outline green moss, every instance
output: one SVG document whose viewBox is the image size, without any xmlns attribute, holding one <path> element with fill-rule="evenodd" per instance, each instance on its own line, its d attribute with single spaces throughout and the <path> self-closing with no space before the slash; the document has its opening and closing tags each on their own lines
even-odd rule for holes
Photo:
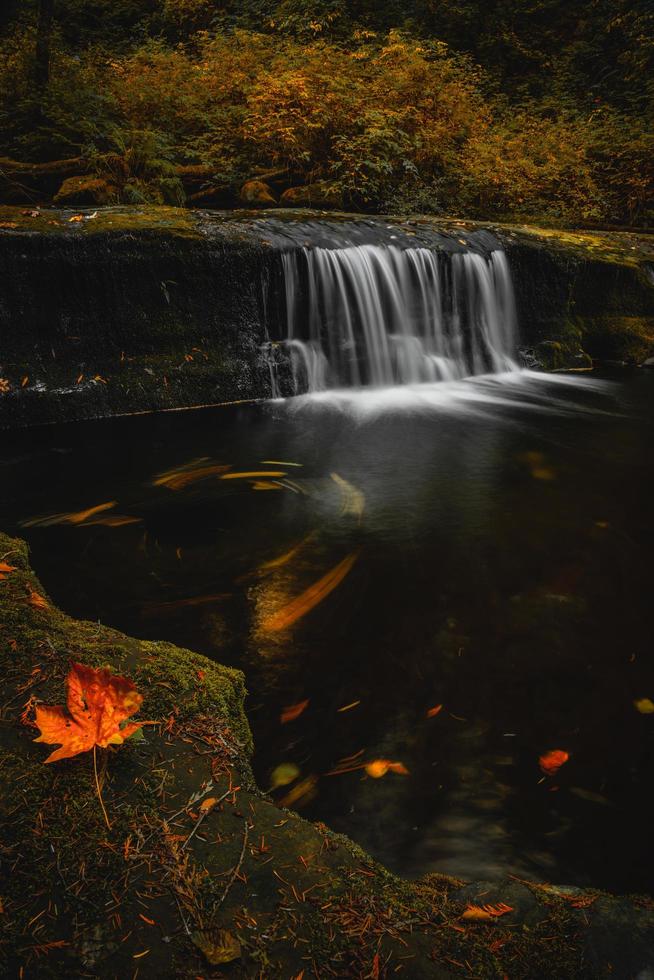
<svg viewBox="0 0 654 980">
<path fill-rule="evenodd" d="M 620 316 L 612 316 L 588 318 L 580 322 L 580 328 L 584 335 L 584 343 L 592 356 L 606 360 L 622 361 L 630 364 L 639 364 L 654 354 L 654 317 Z"/>
<path fill-rule="evenodd" d="M 0 948 L 5 974 L 35 977 L 88 976 L 134 976 L 135 961 L 144 974 L 166 978 L 206 975 L 208 966 L 190 934 L 225 927 L 238 937 L 243 951 L 228 973 L 238 978 L 296 976 L 309 965 L 317 975 L 363 976 L 396 974 L 445 980 L 461 972 L 488 980 L 509 975 L 515 980 L 587 980 L 630 975 L 630 950 L 654 934 L 654 912 L 646 900 L 600 898 L 609 917 L 615 915 L 609 953 L 599 961 L 593 948 L 592 905 L 598 894 L 584 895 L 589 905 L 579 912 L 560 890 L 513 881 L 468 884 L 436 873 L 417 883 L 399 880 L 346 838 L 278 808 L 254 787 L 247 757 L 252 742 L 243 709 L 243 675 L 167 643 L 135 640 L 95 623 L 76 622 L 51 606 L 41 610 L 26 602 L 30 590 L 44 594 L 29 566 L 26 544 L 0 534 L 0 556 L 17 569 L 0 582 L 0 662 L 5 678 L 5 712 L 0 729 L 0 850 L 12 868 L 3 885 L 3 941 Z M 100 759 L 102 791 L 112 826 L 107 829 L 97 797 L 91 753 L 45 766 L 46 747 L 35 743 L 28 698 L 62 704 L 70 658 L 132 676 L 145 697 L 140 716 L 165 722 Z M 459 918 L 468 902 L 511 904 L 513 913 L 490 925 L 464 925 Z M 201 793 L 220 800 L 199 825 Z"/>
<path fill-rule="evenodd" d="M 153 205 L 123 205 L 114 207 L 71 207 L 64 209 L 28 209 L 11 206 L 0 206 L 0 233 L 27 232 L 53 235 L 62 234 L 88 236 L 106 233 L 116 234 L 125 233 L 162 234 L 196 238 L 200 237 L 196 213 L 183 208 Z M 79 221 L 70 219 L 81 214 L 85 220 Z"/>
</svg>

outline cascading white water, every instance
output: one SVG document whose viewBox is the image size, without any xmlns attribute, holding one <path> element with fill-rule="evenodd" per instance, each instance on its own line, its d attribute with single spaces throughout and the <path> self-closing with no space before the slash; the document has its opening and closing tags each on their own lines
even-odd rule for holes
<svg viewBox="0 0 654 980">
<path fill-rule="evenodd" d="M 360 244 L 336 248 L 302 248 L 282 254 L 287 325 L 286 345 L 290 351 L 296 393 L 321 391 L 327 388 L 400 385 L 460 379 L 472 375 L 515 370 L 516 314 L 509 266 L 503 251 L 442 253 L 425 247 L 401 248 L 391 245 Z"/>
</svg>

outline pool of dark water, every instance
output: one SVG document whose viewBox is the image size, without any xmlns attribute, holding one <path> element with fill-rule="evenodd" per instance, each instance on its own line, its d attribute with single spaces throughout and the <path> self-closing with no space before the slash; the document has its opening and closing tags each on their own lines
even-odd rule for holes
<svg viewBox="0 0 654 980">
<path fill-rule="evenodd" d="M 344 395 L 96 422 L 4 434 L 0 456 L 0 497 L 3 529 L 29 539 L 35 568 L 52 597 L 66 610 L 146 638 L 168 639 L 245 670 L 249 692 L 248 711 L 256 742 L 255 770 L 260 785 L 303 814 L 348 834 L 392 869 L 411 878 L 434 869 L 471 878 L 513 873 L 537 879 L 630 891 L 653 890 L 654 665 L 652 655 L 654 416 L 654 373 L 641 371 L 602 381 L 530 376 Z M 538 759 L 554 749 L 570 756 L 555 774 L 544 774 Z"/>
</svg>

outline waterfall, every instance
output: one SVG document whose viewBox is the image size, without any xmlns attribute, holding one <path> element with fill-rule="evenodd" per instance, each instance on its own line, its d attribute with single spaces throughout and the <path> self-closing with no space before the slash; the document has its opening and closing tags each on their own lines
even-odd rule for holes
<svg viewBox="0 0 654 980">
<path fill-rule="evenodd" d="M 515 370 L 516 313 L 510 272 L 504 251 L 492 250 L 483 255 L 476 251 L 443 252 L 425 247 L 400 248 L 393 244 L 361 244 L 331 248 L 306 246 L 282 253 L 283 293 L 286 312 L 286 347 L 290 355 L 295 393 L 322 391 L 328 388 L 401 385 L 462 379 L 467 376 Z"/>
</svg>

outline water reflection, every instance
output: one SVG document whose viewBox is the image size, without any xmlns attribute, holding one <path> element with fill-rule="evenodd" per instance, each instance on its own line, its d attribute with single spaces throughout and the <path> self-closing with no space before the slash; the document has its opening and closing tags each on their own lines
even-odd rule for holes
<svg viewBox="0 0 654 980">
<path fill-rule="evenodd" d="M 634 700 L 654 697 L 648 622 L 652 582 L 649 485 L 654 471 L 651 423 L 654 379 L 639 374 L 626 384 L 524 373 L 501 378 L 362 393 L 331 392 L 257 409 L 198 413 L 93 425 L 94 439 L 72 427 L 43 433 L 32 454 L 8 441 L 1 464 L 5 519 L 41 522 L 24 527 L 47 589 L 71 612 L 111 623 L 137 635 L 168 638 L 240 666 L 246 671 L 260 785 L 272 786 L 279 765 L 294 766 L 295 778 L 273 790 L 276 797 L 347 832 L 399 872 L 414 876 L 433 868 L 464 876 L 492 875 L 508 868 L 518 874 L 628 889 L 651 889 L 646 853 L 653 811 L 649 786 L 654 735 L 652 717 L 635 710 Z M 542 774 L 537 758 L 552 748 L 566 750 L 571 758 L 553 777 Z M 133 516 L 139 523 L 107 527 L 92 521 L 116 513 Z M 46 516 L 81 516 L 77 522 L 53 523 Z"/>
</svg>

